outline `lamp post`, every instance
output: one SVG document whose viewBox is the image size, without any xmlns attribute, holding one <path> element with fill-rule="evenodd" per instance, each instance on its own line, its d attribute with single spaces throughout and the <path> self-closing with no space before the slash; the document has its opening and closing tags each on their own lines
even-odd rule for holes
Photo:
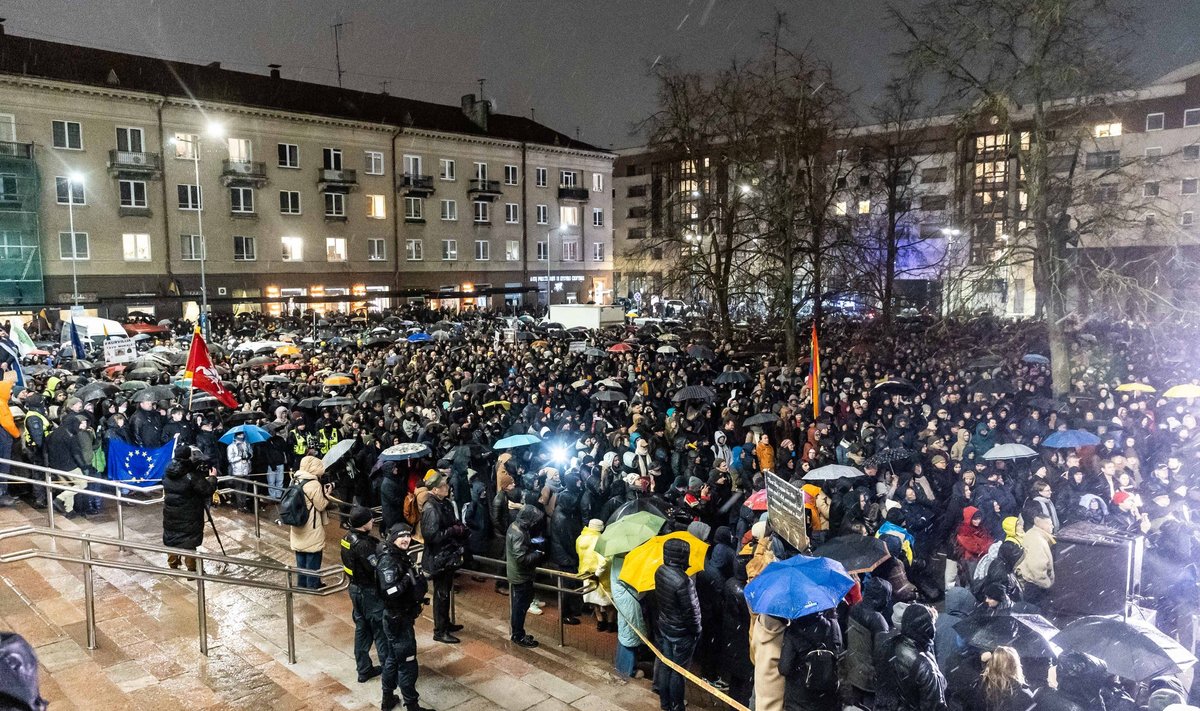
<svg viewBox="0 0 1200 711">
<path fill-rule="evenodd" d="M 551 300 L 551 288 L 550 284 L 551 276 L 551 237 L 555 231 L 549 229 L 546 234 L 546 259 L 547 263 L 546 272 L 546 294 L 547 318 Z M 566 226 L 561 224 L 558 230 L 560 233 L 565 232 Z"/>
<path fill-rule="evenodd" d="M 206 270 L 207 251 L 202 219 L 203 202 L 199 166 L 199 155 L 201 148 L 200 135 L 196 134 L 189 138 L 177 136 L 171 140 L 171 144 L 187 143 L 190 147 L 192 155 L 196 190 L 197 231 L 200 244 L 200 279 L 201 301 L 199 317 L 200 324 L 206 339 L 209 335 Z M 209 122 L 206 130 L 208 137 L 219 138 L 224 135 L 223 126 L 215 122 Z"/>
<path fill-rule="evenodd" d="M 954 243 L 956 238 L 962 234 L 958 228 L 942 228 L 941 232 L 947 239 L 945 277 L 945 283 L 943 289 L 943 315 L 949 316 L 954 308 L 953 290 L 954 284 L 954 275 L 951 271 L 955 265 Z"/>
<path fill-rule="evenodd" d="M 82 175 L 76 172 L 72 172 L 67 176 L 69 219 L 69 227 L 71 238 L 71 258 L 73 289 L 72 301 L 73 307 L 77 307 L 79 303 L 79 294 L 77 274 L 78 248 L 77 237 L 74 224 L 74 193 L 76 184 L 82 189 L 84 183 Z"/>
</svg>

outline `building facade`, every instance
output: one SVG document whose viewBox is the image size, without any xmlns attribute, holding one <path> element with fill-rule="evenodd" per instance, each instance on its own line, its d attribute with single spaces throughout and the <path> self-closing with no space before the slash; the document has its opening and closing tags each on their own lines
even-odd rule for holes
<svg viewBox="0 0 1200 711">
<path fill-rule="evenodd" d="M 159 314 L 195 309 L 202 286 L 218 308 L 260 308 L 253 299 L 347 296 L 344 305 L 368 301 L 387 306 L 401 293 L 418 299 L 451 293 L 450 305 L 487 307 L 542 300 L 588 302 L 612 297 L 612 155 L 521 117 L 491 113 L 490 104 L 468 94 L 457 107 L 286 80 L 276 66 L 266 76 L 65 45 L 14 36 L 0 36 L 0 233 L 7 256 L 0 272 L 0 300 L 8 307 L 44 302 L 63 304 L 78 300 Z"/>
</svg>

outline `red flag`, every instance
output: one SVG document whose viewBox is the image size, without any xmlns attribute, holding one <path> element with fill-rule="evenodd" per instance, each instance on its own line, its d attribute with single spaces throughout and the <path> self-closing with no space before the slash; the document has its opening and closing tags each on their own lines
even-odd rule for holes
<svg viewBox="0 0 1200 711">
<path fill-rule="evenodd" d="M 810 379 L 813 404 L 813 413 L 814 419 L 818 418 L 820 414 L 820 360 L 818 334 L 815 321 L 812 326 L 811 341 L 811 364 Z"/>
<path fill-rule="evenodd" d="M 191 378 L 192 388 L 198 388 L 212 395 L 222 404 L 232 409 L 237 408 L 239 404 L 231 392 L 224 387 L 219 374 L 213 366 L 206 344 L 198 326 L 195 330 L 185 370 L 185 378 Z"/>
</svg>

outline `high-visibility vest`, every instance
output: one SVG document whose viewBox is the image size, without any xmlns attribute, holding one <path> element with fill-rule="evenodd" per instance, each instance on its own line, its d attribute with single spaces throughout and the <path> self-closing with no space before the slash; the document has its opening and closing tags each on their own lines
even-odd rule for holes
<svg viewBox="0 0 1200 711">
<path fill-rule="evenodd" d="M 327 453 L 331 447 L 339 441 L 339 435 L 337 429 L 333 429 L 328 435 L 326 429 L 322 428 L 318 433 L 319 441 L 319 452 L 323 455 Z"/>
<path fill-rule="evenodd" d="M 309 442 L 307 434 L 298 430 L 294 430 L 292 434 L 294 438 L 293 449 L 294 454 L 302 456 L 305 455 L 309 447 Z"/>
<path fill-rule="evenodd" d="M 46 436 L 50 433 L 51 427 L 50 421 L 45 415 L 35 410 L 31 409 L 26 412 L 25 419 L 25 425 L 23 429 L 23 440 L 26 446 L 30 448 L 34 444 L 28 430 L 28 425 L 30 421 L 36 419 L 42 421 L 43 435 L 43 443 Z"/>
</svg>

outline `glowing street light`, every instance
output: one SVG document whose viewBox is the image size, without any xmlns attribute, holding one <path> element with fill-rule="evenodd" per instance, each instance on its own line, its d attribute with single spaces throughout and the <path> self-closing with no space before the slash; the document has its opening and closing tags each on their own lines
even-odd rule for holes
<svg viewBox="0 0 1200 711">
<path fill-rule="evenodd" d="M 73 289 L 73 306 L 78 306 L 79 300 L 79 293 L 77 276 L 78 244 L 74 223 L 73 207 L 75 203 L 74 197 L 76 185 L 82 190 L 84 183 L 84 176 L 76 170 L 67 175 L 67 191 L 69 214 L 69 228 L 71 236 L 71 258 Z"/>
</svg>

